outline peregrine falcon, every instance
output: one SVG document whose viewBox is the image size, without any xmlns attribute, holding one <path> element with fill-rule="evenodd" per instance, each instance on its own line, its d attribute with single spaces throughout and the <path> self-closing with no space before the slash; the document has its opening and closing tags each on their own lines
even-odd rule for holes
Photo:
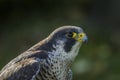
<svg viewBox="0 0 120 80">
<path fill-rule="evenodd" d="M 3 68 L 0 72 L 0 80 L 72 80 L 72 72 L 70 68 L 71 67 L 71 63 L 73 62 L 79 51 L 80 47 L 81 46 L 83 42 L 87 41 L 87 37 L 85 33 L 84 33 L 82 28 L 75 26 L 63 26 L 53 31 L 49 36 L 38 43 L 29 49 L 18 56 L 12 60 L 4 67 Z"/>
</svg>

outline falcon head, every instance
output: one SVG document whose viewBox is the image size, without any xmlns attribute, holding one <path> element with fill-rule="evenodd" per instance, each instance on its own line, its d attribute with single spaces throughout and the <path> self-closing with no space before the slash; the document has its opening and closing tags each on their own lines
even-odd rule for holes
<svg viewBox="0 0 120 80">
<path fill-rule="evenodd" d="M 58 28 L 51 33 L 48 37 L 41 42 L 39 42 L 41 46 L 38 47 L 39 50 L 44 50 L 48 52 L 51 52 L 51 54 L 58 56 L 58 55 L 61 56 L 61 60 L 63 57 L 63 59 L 74 60 L 74 59 L 77 55 L 80 47 L 82 44 L 82 43 L 87 41 L 87 37 L 85 33 L 84 33 L 82 28 L 75 26 L 63 26 L 59 28 Z"/>
</svg>

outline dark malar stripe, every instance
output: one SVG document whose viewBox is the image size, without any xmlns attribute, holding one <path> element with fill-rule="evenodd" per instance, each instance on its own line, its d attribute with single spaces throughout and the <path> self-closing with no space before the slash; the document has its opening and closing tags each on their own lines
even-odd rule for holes
<svg viewBox="0 0 120 80">
<path fill-rule="evenodd" d="M 73 46 L 76 42 L 77 41 L 73 39 L 69 39 L 65 44 L 64 48 L 67 53 L 70 51 L 71 51 L 71 50 Z"/>
</svg>

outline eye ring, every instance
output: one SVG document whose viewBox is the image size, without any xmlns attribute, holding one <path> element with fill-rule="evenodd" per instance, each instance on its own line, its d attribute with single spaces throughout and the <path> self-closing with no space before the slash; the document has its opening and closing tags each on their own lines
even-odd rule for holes
<svg viewBox="0 0 120 80">
<path fill-rule="evenodd" d="M 69 32 L 65 35 L 69 38 L 75 38 L 77 35 L 77 33 L 73 32 Z"/>
</svg>

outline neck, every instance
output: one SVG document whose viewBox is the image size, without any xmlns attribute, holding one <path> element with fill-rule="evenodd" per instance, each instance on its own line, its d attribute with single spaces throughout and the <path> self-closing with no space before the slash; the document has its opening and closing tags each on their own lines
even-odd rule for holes
<svg viewBox="0 0 120 80">
<path fill-rule="evenodd" d="M 74 61 L 74 60 L 78 53 L 80 46 L 79 42 L 75 43 L 75 46 L 74 44 L 69 52 L 66 52 L 64 48 L 65 44 L 64 44 L 63 40 L 52 40 L 49 38 L 47 38 L 45 39 L 44 40 L 40 42 L 36 45 L 29 49 L 30 50 L 34 50 L 34 51 L 38 50 L 42 50 L 46 51 L 50 53 L 50 56 L 57 58 L 59 58 L 60 61 L 65 61 L 67 65 L 68 62 L 68 64 Z"/>
<path fill-rule="evenodd" d="M 49 52 L 51 54 L 49 56 L 53 58 L 53 56 L 55 60 L 55 58 L 62 62 L 62 64 L 71 65 L 71 64 L 74 60 L 78 53 L 80 46 L 79 48 L 80 44 L 78 43 L 76 43 L 72 48 L 70 52 L 66 52 L 64 49 L 64 43 L 62 41 L 58 41 L 57 44 L 59 45 L 55 45 L 51 46 L 55 49 Z"/>
<path fill-rule="evenodd" d="M 53 40 L 50 39 L 52 38 L 47 37 L 49 38 L 46 38 L 43 40 L 39 42 L 35 45 L 28 50 L 30 50 L 34 51 L 39 50 L 43 50 L 49 52 L 55 49 L 52 47 L 53 41 Z"/>
</svg>

